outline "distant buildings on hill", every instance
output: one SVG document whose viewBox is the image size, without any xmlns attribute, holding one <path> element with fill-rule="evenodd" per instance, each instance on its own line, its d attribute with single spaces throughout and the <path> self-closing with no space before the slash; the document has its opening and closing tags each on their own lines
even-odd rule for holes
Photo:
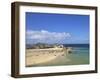
<svg viewBox="0 0 100 80">
<path fill-rule="evenodd" d="M 32 48 L 33 49 L 38 49 L 51 48 L 64 48 L 64 46 L 59 44 L 48 44 L 42 43 L 39 43 L 31 45 L 26 45 L 27 50 L 28 49 Z"/>
</svg>

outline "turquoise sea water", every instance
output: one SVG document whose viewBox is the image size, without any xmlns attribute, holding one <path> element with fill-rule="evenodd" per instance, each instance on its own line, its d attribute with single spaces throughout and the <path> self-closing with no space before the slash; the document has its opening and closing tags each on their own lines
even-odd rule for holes
<svg viewBox="0 0 100 80">
<path fill-rule="evenodd" d="M 68 54 L 67 57 L 68 57 L 70 61 L 67 63 L 66 64 L 74 65 L 83 64 L 89 64 L 89 48 L 87 47 L 74 47 L 71 54 Z"/>
<path fill-rule="evenodd" d="M 63 56 L 61 55 L 59 56 L 53 60 L 48 62 L 35 65 L 31 65 L 34 66 L 56 66 L 69 65 L 76 65 L 89 64 L 89 46 L 75 46 L 77 47 L 73 46 L 72 49 L 72 53 L 67 54 L 66 52 Z M 71 47 L 71 46 L 70 45 L 70 47 Z"/>
</svg>

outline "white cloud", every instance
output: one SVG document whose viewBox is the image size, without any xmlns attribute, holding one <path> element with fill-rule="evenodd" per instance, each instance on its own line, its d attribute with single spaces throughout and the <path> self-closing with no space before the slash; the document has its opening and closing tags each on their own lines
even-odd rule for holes
<svg viewBox="0 0 100 80">
<path fill-rule="evenodd" d="M 61 42 L 66 39 L 71 37 L 70 33 L 63 32 L 59 33 L 61 32 L 57 33 L 59 32 L 50 32 L 45 30 L 37 31 L 28 30 L 26 33 L 26 35 L 27 43 L 31 43 L 29 42 L 34 43 L 40 42 L 47 43 L 56 43 Z"/>
</svg>

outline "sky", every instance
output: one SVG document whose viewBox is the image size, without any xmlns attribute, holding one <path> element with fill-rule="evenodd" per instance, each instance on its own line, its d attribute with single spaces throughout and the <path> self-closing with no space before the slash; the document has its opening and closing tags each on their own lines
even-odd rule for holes
<svg viewBox="0 0 100 80">
<path fill-rule="evenodd" d="M 43 43 L 48 43 L 52 44 L 53 43 L 70 44 L 85 44 L 89 43 L 89 15 L 83 15 L 67 14 L 60 14 L 56 13 L 58 14 L 48 13 L 40 13 L 26 12 L 26 42 L 27 44 L 40 43 L 38 42 Z"/>
</svg>

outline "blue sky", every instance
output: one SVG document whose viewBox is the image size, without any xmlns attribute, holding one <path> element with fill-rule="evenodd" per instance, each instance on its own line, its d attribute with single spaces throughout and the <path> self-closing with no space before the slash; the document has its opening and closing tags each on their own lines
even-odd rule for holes
<svg viewBox="0 0 100 80">
<path fill-rule="evenodd" d="M 46 43 L 44 42 L 49 43 L 60 43 L 64 44 L 62 43 L 71 44 L 84 44 L 89 43 L 89 15 L 82 15 L 66 14 L 59 14 L 43 13 L 38 13 L 26 12 L 26 42 L 29 43 L 35 43 L 39 42 Z"/>
</svg>

